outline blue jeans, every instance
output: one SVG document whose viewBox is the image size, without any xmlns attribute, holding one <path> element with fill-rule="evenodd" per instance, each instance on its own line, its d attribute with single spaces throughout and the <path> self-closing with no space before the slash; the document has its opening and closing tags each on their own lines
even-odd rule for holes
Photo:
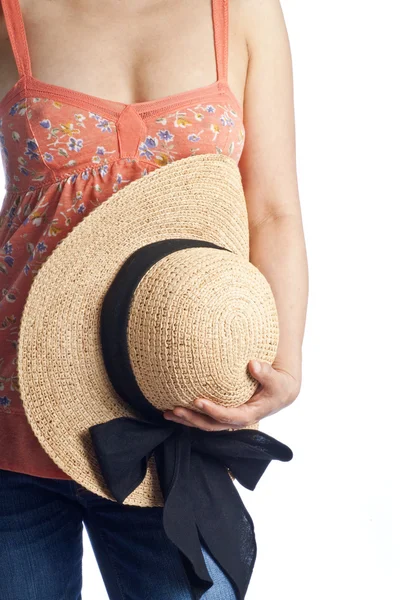
<svg viewBox="0 0 406 600">
<path fill-rule="evenodd" d="M 110 600 L 191 600 L 192 596 L 177 547 L 167 538 L 162 525 L 163 508 L 127 506 L 101 497 L 86 490 L 75 481 L 44 478 L 0 469 L 0 600 L 81 600 L 82 576 L 82 534 L 84 522 Z M 202 550 L 208 570 L 214 584 L 203 596 L 201 600 L 237 600 L 229 580 L 203 544 Z"/>
</svg>

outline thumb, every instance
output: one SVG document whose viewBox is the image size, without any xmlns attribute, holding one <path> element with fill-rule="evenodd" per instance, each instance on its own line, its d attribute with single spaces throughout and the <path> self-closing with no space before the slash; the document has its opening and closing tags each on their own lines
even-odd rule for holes
<svg viewBox="0 0 406 600">
<path fill-rule="evenodd" d="M 272 376 L 274 370 L 271 363 L 257 359 L 253 359 L 249 361 L 249 369 L 251 374 L 262 384 L 266 383 Z"/>
</svg>

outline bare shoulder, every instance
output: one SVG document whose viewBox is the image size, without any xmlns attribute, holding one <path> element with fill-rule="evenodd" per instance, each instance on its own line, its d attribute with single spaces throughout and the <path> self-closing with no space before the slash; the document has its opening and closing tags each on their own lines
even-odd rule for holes
<svg viewBox="0 0 406 600">
<path fill-rule="evenodd" d="M 297 210 L 298 204 L 297 178 L 292 56 L 287 30 L 280 0 L 241 0 L 241 8 L 248 54 L 248 68 L 244 102 L 244 120 L 246 132 L 244 147 L 239 164 L 246 195 L 250 224 L 255 226 L 268 218 L 269 214 L 283 214 Z"/>
<path fill-rule="evenodd" d="M 244 26 L 247 45 L 250 56 L 255 53 L 256 48 L 262 49 L 276 43 L 283 43 L 288 44 L 288 39 L 285 21 L 280 0 L 239 0 L 241 16 Z"/>
</svg>

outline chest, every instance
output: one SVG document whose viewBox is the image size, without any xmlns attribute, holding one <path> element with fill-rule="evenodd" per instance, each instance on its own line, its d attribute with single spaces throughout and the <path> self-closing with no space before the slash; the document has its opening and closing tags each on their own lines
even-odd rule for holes
<svg viewBox="0 0 406 600">
<path fill-rule="evenodd" d="M 42 0 L 38 3 L 31 0 L 19 0 L 23 14 L 34 77 L 47 83 L 66 87 L 88 94 L 125 103 L 145 102 L 211 84 L 217 79 L 212 10 L 212 0 L 201 0 L 192 3 L 188 0 L 154 0 L 132 2 L 125 0 L 111 0 L 101 3 L 97 0 Z M 229 2 L 228 18 L 228 84 L 242 105 L 248 60 L 243 25 L 239 19 L 239 0 Z M 0 98 L 17 81 L 18 75 L 8 38 L 5 33 L 0 40 Z"/>
</svg>

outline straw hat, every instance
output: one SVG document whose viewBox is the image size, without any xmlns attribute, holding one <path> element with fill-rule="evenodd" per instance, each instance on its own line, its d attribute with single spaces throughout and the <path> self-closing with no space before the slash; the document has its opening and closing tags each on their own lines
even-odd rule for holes
<svg viewBox="0 0 406 600">
<path fill-rule="evenodd" d="M 178 519 L 202 519 L 197 523 L 201 534 L 214 515 L 216 542 L 206 530 L 205 538 L 217 560 L 223 561 L 242 595 L 247 584 L 256 555 L 252 523 L 234 487 L 233 477 L 252 490 L 271 460 L 291 460 L 291 449 L 258 430 L 258 422 L 245 430 L 210 432 L 164 420 L 161 413 L 176 406 L 190 406 L 199 395 L 227 406 L 237 406 L 249 400 L 258 384 L 246 368 L 251 357 L 273 362 L 278 344 L 278 319 L 272 291 L 265 277 L 249 260 L 249 236 L 247 212 L 239 168 L 233 159 L 221 154 L 202 154 L 176 160 L 131 183 L 98 206 L 69 232 L 47 259 L 35 277 L 24 307 L 19 335 L 17 367 L 21 397 L 29 423 L 43 448 L 60 468 L 89 491 L 124 504 L 140 506 L 165 506 L 165 528 L 169 536 L 189 557 L 195 573 L 189 577 L 206 589 L 211 581 L 198 550 L 197 532 L 183 537 Z M 251 556 L 244 567 L 222 556 L 221 544 L 247 543 L 252 536 Z M 225 501 L 227 517 L 218 517 Z"/>
</svg>

